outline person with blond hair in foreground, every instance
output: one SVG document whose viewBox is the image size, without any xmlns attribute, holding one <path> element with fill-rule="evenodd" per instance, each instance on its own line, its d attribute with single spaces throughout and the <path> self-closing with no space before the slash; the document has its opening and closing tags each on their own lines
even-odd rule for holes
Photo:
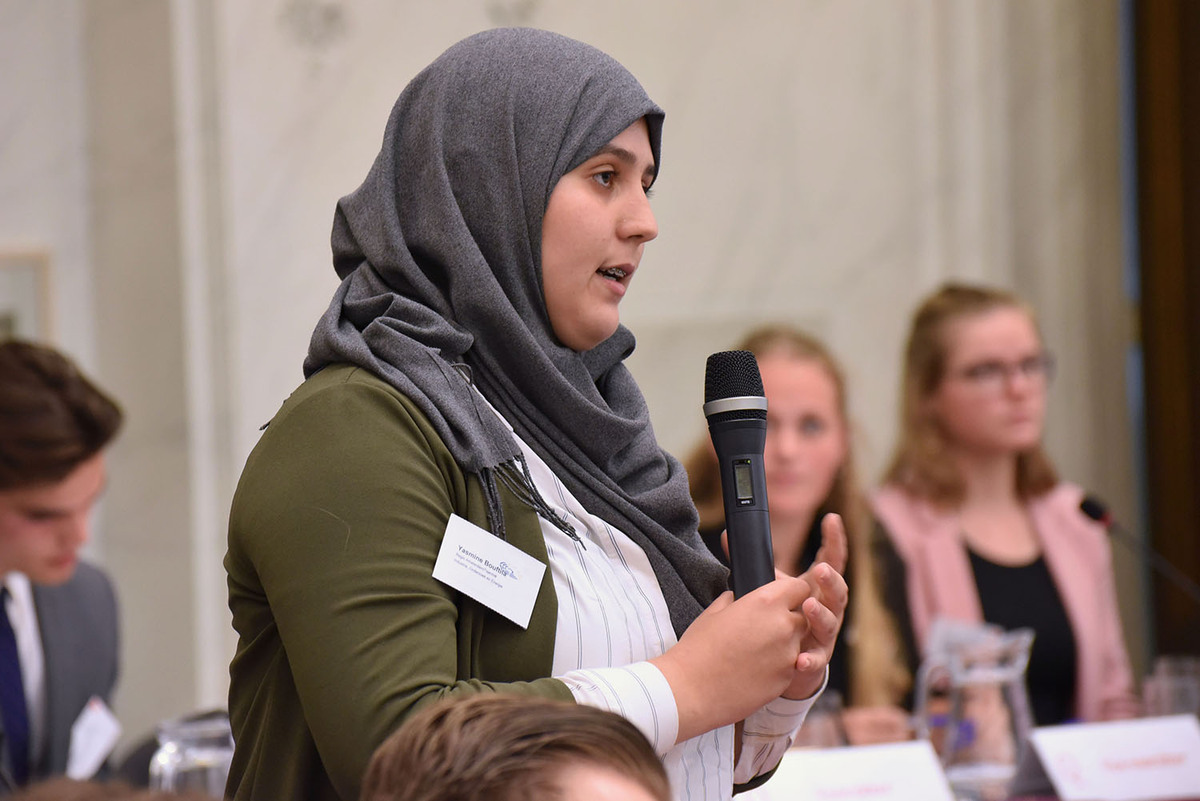
<svg viewBox="0 0 1200 801">
<path fill-rule="evenodd" d="M 408 721 L 379 747 L 368 766 L 360 801 L 670 801 L 667 773 L 647 740 L 633 724 L 615 713 L 567 702 L 502 695 L 480 695 L 457 698 L 427 707 Z"/>
</svg>

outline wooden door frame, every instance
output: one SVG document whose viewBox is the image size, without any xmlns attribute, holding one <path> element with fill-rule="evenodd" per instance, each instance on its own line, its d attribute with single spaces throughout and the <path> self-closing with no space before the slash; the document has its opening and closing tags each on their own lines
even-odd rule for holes
<svg viewBox="0 0 1200 801">
<path fill-rule="evenodd" d="M 1144 357 L 1148 531 L 1148 542 L 1189 577 L 1200 582 L 1200 4 L 1187 0 L 1135 0 L 1134 45 L 1141 335 Z M 1200 652 L 1200 610 L 1194 601 L 1159 575 L 1152 576 L 1156 653 Z"/>
</svg>

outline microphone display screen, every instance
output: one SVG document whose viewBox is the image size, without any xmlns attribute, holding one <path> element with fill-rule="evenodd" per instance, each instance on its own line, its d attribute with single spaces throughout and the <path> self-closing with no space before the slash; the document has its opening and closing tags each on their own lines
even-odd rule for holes
<svg viewBox="0 0 1200 801">
<path fill-rule="evenodd" d="M 754 501 L 754 496 L 751 467 L 749 459 L 738 460 L 733 463 L 736 498 L 739 505 L 752 505 Z"/>
</svg>

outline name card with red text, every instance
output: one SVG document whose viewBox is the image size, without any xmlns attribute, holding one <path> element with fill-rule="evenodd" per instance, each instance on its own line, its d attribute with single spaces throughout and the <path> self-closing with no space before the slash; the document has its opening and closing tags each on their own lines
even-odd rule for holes
<svg viewBox="0 0 1200 801">
<path fill-rule="evenodd" d="M 1034 729 L 1030 737 L 1037 755 L 1062 801 L 1165 801 L 1169 799 L 1200 799 L 1200 723 L 1190 714 L 1115 722 L 1066 725 Z"/>
<path fill-rule="evenodd" d="M 736 798 L 758 801 L 955 801 L 935 753 L 928 742 L 924 740 L 894 744 L 822 749 L 795 748 L 787 751 L 775 774 L 761 787 Z"/>
</svg>

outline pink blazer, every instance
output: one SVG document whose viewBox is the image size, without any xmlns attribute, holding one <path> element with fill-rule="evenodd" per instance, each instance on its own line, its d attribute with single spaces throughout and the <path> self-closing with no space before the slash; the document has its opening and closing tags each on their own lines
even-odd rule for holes
<svg viewBox="0 0 1200 801">
<path fill-rule="evenodd" d="M 1085 721 L 1103 720 L 1122 715 L 1132 702 L 1132 676 L 1118 612 L 1108 537 L 1102 526 L 1085 517 L 1078 508 L 1084 493 L 1079 487 L 1064 483 L 1029 503 L 1030 516 L 1041 539 L 1044 557 L 1057 586 L 1077 642 L 1076 716 Z M 983 622 L 981 605 L 956 513 L 938 510 L 924 501 L 916 500 L 895 486 L 886 486 L 874 494 L 871 501 L 877 518 L 889 533 L 907 569 L 907 586 L 913 627 L 919 649 L 923 650 L 933 618 L 941 616 L 972 622 Z"/>
</svg>

